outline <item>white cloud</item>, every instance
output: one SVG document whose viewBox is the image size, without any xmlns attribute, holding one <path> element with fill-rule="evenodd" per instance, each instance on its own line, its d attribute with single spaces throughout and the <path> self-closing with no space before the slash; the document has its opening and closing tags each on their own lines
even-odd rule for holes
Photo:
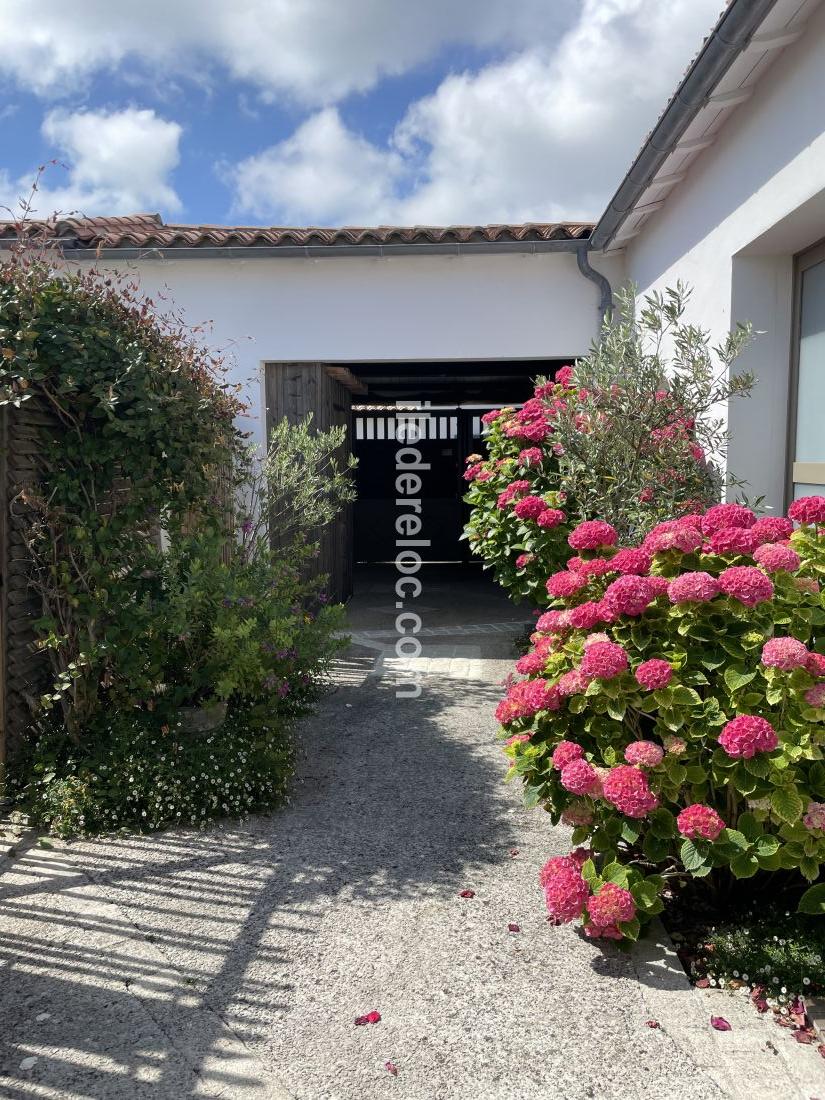
<svg viewBox="0 0 825 1100">
<path fill-rule="evenodd" d="M 411 105 L 386 146 L 375 146 L 345 128 L 335 110 L 326 109 L 309 118 L 287 139 L 240 163 L 231 174 L 235 184 L 235 211 L 282 222 L 365 222 L 424 223 L 547 220 L 597 217 L 716 17 L 720 0 L 594 0 L 582 0 L 578 18 L 554 44 L 529 47 L 479 72 L 449 75 L 433 94 Z"/>
<path fill-rule="evenodd" d="M 579 0 L 332 0 L 144 0 L 139 4 L 102 0 L 39 0 L 33 12 L 30 0 L 4 0 L 0 5 L 0 68 L 22 86 L 45 95 L 63 94 L 97 72 L 130 64 L 172 75 L 208 77 L 215 64 L 259 88 L 267 96 L 289 93 L 302 103 L 328 105 L 348 94 L 372 88 L 382 76 L 404 73 L 452 44 L 503 49 L 520 48 L 536 38 L 554 39 L 574 16 Z"/>
<path fill-rule="evenodd" d="M 45 172 L 34 203 L 38 216 L 48 216 L 56 212 L 94 215 L 117 214 L 159 209 L 173 213 L 181 207 L 180 200 L 168 180 L 179 160 L 179 145 L 182 129 L 177 123 L 159 118 L 153 110 L 128 108 L 120 111 L 83 111 L 72 113 L 56 110 L 47 114 L 41 128 L 43 135 L 59 152 L 59 159 L 66 161 L 66 167 L 52 166 Z M 14 180 L 0 172 L 0 204 L 17 212 L 19 198 L 28 195 L 34 174 Z"/>
<path fill-rule="evenodd" d="M 378 211 L 391 208 L 395 202 L 394 187 L 405 169 L 401 155 L 393 150 L 381 150 L 345 128 L 336 109 L 331 106 L 311 116 L 289 139 L 247 160 L 229 176 L 236 184 L 235 204 L 238 210 L 265 219 L 275 211 L 284 222 L 328 224 L 339 219 L 345 210 L 349 223 L 372 223 Z"/>
</svg>

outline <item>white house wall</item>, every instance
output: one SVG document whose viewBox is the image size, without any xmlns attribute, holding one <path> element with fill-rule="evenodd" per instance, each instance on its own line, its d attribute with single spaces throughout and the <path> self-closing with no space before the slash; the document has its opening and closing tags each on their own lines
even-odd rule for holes
<svg viewBox="0 0 825 1100">
<path fill-rule="evenodd" d="M 227 350 L 233 379 L 242 382 L 253 407 L 252 430 L 263 439 L 263 391 L 261 365 L 266 361 L 494 360 L 499 359 L 572 358 L 586 352 L 598 329 L 598 288 L 579 274 L 574 254 L 547 253 L 531 255 L 400 256 L 389 258 L 335 257 L 288 259 L 145 260 L 113 265 L 138 275 L 143 291 L 154 298 L 164 294 L 192 325 L 210 322 L 209 345 Z M 622 278 L 622 258 L 601 258 L 594 263 L 615 282 Z"/>
<path fill-rule="evenodd" d="M 790 347 L 793 254 L 825 236 L 825 11 L 823 7 L 812 19 L 801 38 L 780 56 L 747 102 L 737 108 L 710 148 L 694 163 L 688 175 L 627 247 L 627 273 L 643 293 L 673 285 L 680 278 L 695 287 L 690 316 L 720 340 L 735 322 L 749 320 L 763 333 L 741 362 L 755 372 L 760 380 L 751 400 L 731 403 L 729 465 L 732 472 L 749 479 L 748 495 L 765 494 L 769 506 L 782 508 L 785 488 L 786 433 Z"/>
</svg>

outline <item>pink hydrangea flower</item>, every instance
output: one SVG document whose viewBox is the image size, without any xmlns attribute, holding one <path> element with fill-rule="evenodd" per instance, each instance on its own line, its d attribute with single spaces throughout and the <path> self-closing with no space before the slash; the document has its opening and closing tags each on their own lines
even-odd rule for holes
<svg viewBox="0 0 825 1100">
<path fill-rule="evenodd" d="M 697 803 L 688 806 L 680 812 L 677 818 L 677 828 L 681 835 L 687 838 L 699 837 L 714 842 L 725 827 L 724 821 L 712 807 Z"/>
<path fill-rule="evenodd" d="M 591 645 L 585 651 L 581 665 L 582 674 L 590 679 L 609 680 L 623 673 L 628 667 L 628 657 L 622 646 L 612 642 L 599 642 Z"/>
<path fill-rule="evenodd" d="M 580 669 L 572 669 L 561 676 L 557 683 L 557 685 L 560 695 L 566 697 L 577 694 L 583 694 L 587 689 L 589 681 L 582 673 Z"/>
<path fill-rule="evenodd" d="M 587 910 L 590 921 L 595 927 L 602 930 L 611 926 L 615 926 L 622 922 L 628 922 L 634 919 L 636 911 L 635 905 L 631 892 L 611 882 L 605 882 L 598 891 L 587 900 Z"/>
<path fill-rule="evenodd" d="M 653 741 L 638 740 L 630 743 L 624 750 L 625 760 L 630 764 L 651 768 L 659 765 L 664 757 L 664 749 Z"/>
<path fill-rule="evenodd" d="M 722 572 L 719 577 L 719 586 L 722 592 L 746 606 L 751 607 L 772 598 L 774 590 L 773 583 L 760 569 L 752 566 L 732 566 Z"/>
<path fill-rule="evenodd" d="M 825 803 L 819 803 L 811 801 L 807 806 L 807 810 L 803 818 L 803 823 L 806 828 L 810 830 L 825 830 Z"/>
<path fill-rule="evenodd" d="M 583 928 L 584 934 L 589 938 L 601 938 L 619 941 L 624 938 L 623 934 L 617 925 L 610 925 L 601 927 L 591 924 L 586 924 Z"/>
<path fill-rule="evenodd" d="M 504 489 L 497 497 L 497 508 L 504 509 L 515 499 L 529 490 L 530 486 L 530 482 L 526 480 L 519 480 L 513 482 Z"/>
<path fill-rule="evenodd" d="M 579 564 L 576 571 L 587 577 L 594 577 L 606 574 L 611 571 L 611 563 L 606 559 L 602 557 L 595 557 L 587 560 L 579 559 Z"/>
<path fill-rule="evenodd" d="M 642 615 L 653 599 L 653 594 L 647 578 L 633 575 L 626 575 L 618 578 L 607 587 L 603 599 L 605 605 L 616 615 L 622 614 L 632 617 Z"/>
<path fill-rule="evenodd" d="M 570 609 L 570 623 L 574 628 L 588 630 L 605 621 L 603 602 L 588 601 Z"/>
<path fill-rule="evenodd" d="M 529 552 L 521 554 L 516 558 L 515 565 L 518 570 L 523 569 L 535 559 L 535 555 Z"/>
<path fill-rule="evenodd" d="M 761 658 L 761 663 L 767 667 L 771 667 L 786 671 L 790 671 L 796 668 L 805 667 L 810 654 L 805 645 L 793 637 L 770 638 L 763 646 Z"/>
<path fill-rule="evenodd" d="M 712 551 L 719 554 L 752 554 L 760 543 L 759 536 L 754 534 L 752 530 L 741 527 L 732 526 L 719 528 L 709 537 L 709 546 Z"/>
<path fill-rule="evenodd" d="M 643 818 L 658 806 L 659 800 L 649 788 L 647 777 L 639 768 L 629 765 L 620 765 L 610 769 L 607 775 L 602 782 L 602 790 L 604 798 L 613 804 L 623 815 L 636 819 Z"/>
<path fill-rule="evenodd" d="M 566 740 L 562 740 L 555 748 L 551 757 L 552 765 L 554 769 L 561 771 L 569 764 L 584 757 L 584 750 L 579 744 Z"/>
<path fill-rule="evenodd" d="M 549 633 L 562 633 L 570 627 L 568 612 L 554 610 L 542 614 L 536 622 L 536 626 L 537 630 Z"/>
<path fill-rule="evenodd" d="M 578 525 L 568 536 L 568 544 L 575 550 L 590 550 L 612 546 L 616 543 L 618 536 L 614 526 L 602 520 L 588 520 Z"/>
<path fill-rule="evenodd" d="M 720 744 L 726 753 L 733 758 L 751 758 L 758 753 L 774 751 L 779 742 L 776 732 L 771 724 L 762 717 L 753 715 L 741 715 L 729 721 L 724 727 L 718 738 Z"/>
<path fill-rule="evenodd" d="M 545 508 L 536 518 L 536 522 L 540 528 L 549 529 L 559 526 L 566 518 L 565 513 L 559 509 L 551 508 Z"/>
<path fill-rule="evenodd" d="M 671 680 L 673 671 L 671 665 L 667 660 L 652 658 L 640 664 L 636 669 L 634 674 L 637 681 L 645 690 L 652 691 L 664 688 Z"/>
<path fill-rule="evenodd" d="M 515 744 L 519 744 L 531 741 L 531 735 L 527 733 L 518 733 L 511 736 L 505 740 L 504 744 L 509 747 Z"/>
<path fill-rule="evenodd" d="M 520 465 L 525 466 L 532 466 L 540 464 L 543 458 L 543 453 L 541 449 L 537 447 L 524 449 L 519 453 L 518 460 Z"/>
<path fill-rule="evenodd" d="M 566 871 L 555 874 L 544 887 L 545 902 L 548 912 L 553 919 L 561 923 L 568 923 L 582 915 L 589 893 L 589 887 L 579 871 Z"/>
<path fill-rule="evenodd" d="M 668 584 L 668 594 L 670 601 L 674 604 L 690 602 L 708 602 L 718 595 L 720 590 L 718 582 L 709 573 L 702 571 L 683 573 Z"/>
<path fill-rule="evenodd" d="M 809 654 L 806 663 L 806 670 L 812 675 L 818 677 L 825 677 L 825 655 L 815 652 Z"/>
<path fill-rule="evenodd" d="M 813 577 L 794 577 L 794 584 L 798 591 L 810 594 L 818 594 L 820 590 L 820 585 Z"/>
<path fill-rule="evenodd" d="M 778 543 L 763 543 L 757 547 L 753 554 L 754 560 L 768 572 L 784 571 L 793 572 L 800 567 L 801 560 L 798 554 L 791 547 Z"/>
<path fill-rule="evenodd" d="M 759 539 L 760 543 L 772 543 L 787 540 L 793 532 L 793 523 L 784 517 L 764 516 L 757 519 L 751 530 Z"/>
<path fill-rule="evenodd" d="M 646 575 L 651 570 L 652 558 L 650 554 L 642 548 L 626 548 L 618 551 L 609 561 L 611 570 L 624 575 Z"/>
<path fill-rule="evenodd" d="M 651 575 L 646 578 L 654 599 L 667 593 L 670 584 L 669 579 L 663 576 Z"/>
<path fill-rule="evenodd" d="M 809 688 L 805 693 L 804 697 L 806 702 L 811 706 L 817 709 L 825 709 L 825 683 L 820 683 Z"/>
<path fill-rule="evenodd" d="M 708 509 L 706 513 L 701 517 L 701 531 L 707 536 L 725 527 L 751 528 L 755 523 L 756 517 L 752 510 L 739 504 L 732 503 L 716 505 Z"/>
<path fill-rule="evenodd" d="M 572 827 L 578 827 L 589 824 L 593 821 L 593 811 L 585 803 L 572 803 L 562 811 L 561 818 L 562 823 Z"/>
<path fill-rule="evenodd" d="M 556 373 L 554 380 L 557 384 L 567 388 L 574 384 L 574 372 L 572 366 L 566 365 L 559 369 Z"/>
<path fill-rule="evenodd" d="M 674 550 L 684 553 L 690 553 L 698 549 L 703 544 L 703 536 L 699 530 L 678 520 L 671 520 L 657 525 L 644 539 L 643 548 L 651 554 Z"/>
<path fill-rule="evenodd" d="M 513 510 L 515 515 L 519 518 L 524 519 L 535 519 L 543 512 L 547 510 L 547 503 L 543 498 L 533 495 L 527 495 L 518 500 L 515 505 Z"/>
<path fill-rule="evenodd" d="M 687 744 L 684 739 L 674 735 L 669 735 L 664 738 L 664 745 L 667 753 L 678 756 L 684 754 L 687 748 Z"/>
<path fill-rule="evenodd" d="M 555 856 L 548 859 L 539 871 L 538 882 L 543 889 L 554 875 L 572 870 L 579 871 L 579 866 L 573 858 L 571 854 L 560 856 Z"/>
<path fill-rule="evenodd" d="M 825 523 L 825 496 L 810 496 L 797 499 L 788 510 L 788 516 L 791 520 L 803 524 L 820 524 Z"/>
<path fill-rule="evenodd" d="M 481 416 L 481 420 L 483 423 L 488 425 L 492 423 L 502 415 L 503 409 L 496 409 L 487 412 Z"/>
<path fill-rule="evenodd" d="M 533 652 L 524 655 L 517 660 L 516 665 L 516 671 L 523 675 L 533 675 L 543 670 L 547 660 L 547 656 L 538 652 Z"/>
<path fill-rule="evenodd" d="M 608 642 L 612 641 L 607 634 L 602 632 L 596 632 L 588 635 L 584 640 L 583 647 L 585 650 L 594 644 Z"/>
<path fill-rule="evenodd" d="M 578 759 L 572 761 L 562 768 L 560 778 L 562 786 L 567 790 L 576 795 L 585 795 L 593 791 L 599 784 L 597 773 L 589 763 L 583 759 Z"/>
<path fill-rule="evenodd" d="M 561 702 L 557 687 L 543 679 L 534 679 L 521 681 L 512 685 L 505 698 L 500 701 L 495 712 L 497 720 L 504 725 L 523 717 L 530 717 L 542 710 L 554 711 L 560 708 Z"/>
<path fill-rule="evenodd" d="M 546 590 L 551 597 L 558 598 L 568 598 L 586 586 L 587 582 L 585 578 L 579 574 L 568 571 L 560 571 L 550 576 L 546 582 Z"/>
</svg>

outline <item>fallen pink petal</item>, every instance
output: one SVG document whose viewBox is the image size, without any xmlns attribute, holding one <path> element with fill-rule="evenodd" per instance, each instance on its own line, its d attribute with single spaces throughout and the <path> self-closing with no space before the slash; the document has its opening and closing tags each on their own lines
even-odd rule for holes
<svg viewBox="0 0 825 1100">
<path fill-rule="evenodd" d="M 511 857 L 515 857 L 519 855 L 521 851 L 517 848 L 513 848 L 509 850 L 509 854 Z"/>
<path fill-rule="evenodd" d="M 508 931 L 512 933 L 519 933 L 521 930 L 519 925 L 515 923 L 508 923 Z"/>
<path fill-rule="evenodd" d="M 647 1020 L 645 1026 L 651 1029 L 660 1029 L 660 1025 L 658 1021 L 654 1020 Z"/>
<path fill-rule="evenodd" d="M 471 898 L 475 897 L 475 891 L 471 889 L 466 889 L 460 892 L 459 897 L 464 898 Z"/>
<path fill-rule="evenodd" d="M 398 1075 L 398 1066 L 390 1060 L 385 1063 L 385 1068 L 391 1075 L 396 1076 Z"/>
<path fill-rule="evenodd" d="M 369 1024 L 375 1024 L 381 1020 L 381 1014 L 374 1010 L 364 1015 L 360 1016 L 355 1019 L 355 1026 L 363 1026 Z"/>
<path fill-rule="evenodd" d="M 710 1019 L 711 1026 L 716 1030 L 725 1032 L 732 1030 L 731 1024 L 723 1017 L 719 1016 L 711 1016 Z"/>
</svg>

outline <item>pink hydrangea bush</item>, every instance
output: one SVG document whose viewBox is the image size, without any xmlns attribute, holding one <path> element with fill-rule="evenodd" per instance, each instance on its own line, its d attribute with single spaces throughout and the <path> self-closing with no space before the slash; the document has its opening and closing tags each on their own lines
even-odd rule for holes
<svg viewBox="0 0 825 1100">
<path fill-rule="evenodd" d="M 661 907 L 662 878 L 672 873 L 740 879 L 781 869 L 814 883 L 825 861 L 825 697 L 825 603 L 817 579 L 825 574 L 825 497 L 796 501 L 787 517 L 758 517 L 744 505 L 722 504 L 655 526 L 637 547 L 617 548 L 605 527 L 591 525 L 567 540 L 577 552 L 561 571 L 552 563 L 554 582 L 551 608 L 538 618 L 532 650 L 541 653 L 542 668 L 510 686 L 503 708 L 503 736 L 528 732 L 530 739 L 507 746 L 512 772 L 524 782 L 528 804 L 541 804 L 558 820 L 574 825 L 573 843 L 588 844 L 591 853 L 575 879 L 560 881 L 547 903 L 554 920 L 581 919 L 587 936 L 631 938 Z M 634 908 L 613 911 L 614 887 L 629 894 Z M 755 534 L 749 541 L 726 537 L 733 531 Z M 621 570 L 611 567 L 620 554 Z"/>
<path fill-rule="evenodd" d="M 484 415 L 486 455 L 470 454 L 464 475 L 468 488 L 465 500 L 473 507 L 465 535 L 474 551 L 516 599 L 528 598 L 539 606 L 568 593 L 545 589 L 549 575 L 564 567 L 571 548 L 586 555 L 582 565 L 587 575 L 609 567 L 593 557 L 601 549 L 613 549 L 622 540 L 615 525 L 600 519 L 584 519 L 566 484 L 574 454 L 557 441 L 561 421 L 585 442 L 594 430 L 593 416 L 614 416 L 627 396 L 610 389 L 598 396 L 599 413 L 578 417 L 577 408 L 594 405 L 595 396 L 577 383 L 575 368 L 562 366 L 552 381 L 539 380 L 532 396 L 521 408 L 503 408 Z M 647 394 L 653 439 L 645 433 L 644 452 L 629 466 L 637 471 L 626 527 L 646 531 L 676 508 L 687 512 L 696 500 L 708 502 L 715 489 L 703 456 L 697 453 L 693 441 L 693 418 L 686 413 L 682 400 L 664 390 Z M 626 546 L 613 556 L 612 578 L 647 574 L 650 565 L 647 549 Z M 612 476 L 613 469 L 596 471 L 597 476 Z M 624 592 L 638 592 L 638 587 L 627 585 Z"/>
</svg>

